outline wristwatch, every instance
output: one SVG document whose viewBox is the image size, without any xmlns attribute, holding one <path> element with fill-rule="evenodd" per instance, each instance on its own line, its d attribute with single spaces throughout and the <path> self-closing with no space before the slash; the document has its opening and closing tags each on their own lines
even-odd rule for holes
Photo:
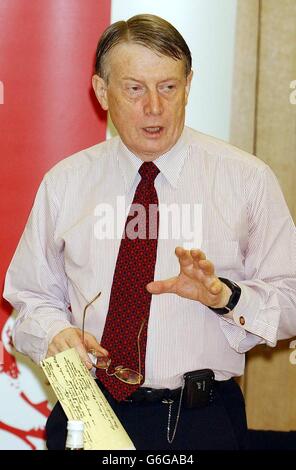
<svg viewBox="0 0 296 470">
<path fill-rule="evenodd" d="M 209 308 L 214 312 L 219 315 L 223 315 L 233 310 L 237 304 L 240 298 L 241 293 L 241 289 L 235 282 L 225 278 L 219 277 L 220 280 L 229 287 L 232 293 L 231 294 L 228 302 L 226 306 L 222 308 L 218 308 L 208 307 Z"/>
</svg>

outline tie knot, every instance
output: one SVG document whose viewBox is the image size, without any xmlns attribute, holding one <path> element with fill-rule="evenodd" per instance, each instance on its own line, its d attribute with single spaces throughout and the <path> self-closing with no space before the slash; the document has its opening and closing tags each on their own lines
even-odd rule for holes
<svg viewBox="0 0 296 470">
<path fill-rule="evenodd" d="M 139 174 L 141 175 L 142 179 L 144 179 L 149 182 L 153 182 L 160 171 L 156 165 L 152 162 L 144 162 L 139 169 Z"/>
</svg>

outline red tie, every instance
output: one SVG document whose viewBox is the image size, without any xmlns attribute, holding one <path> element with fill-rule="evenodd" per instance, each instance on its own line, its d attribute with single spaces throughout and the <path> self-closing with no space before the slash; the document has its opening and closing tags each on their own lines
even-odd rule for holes
<svg viewBox="0 0 296 470">
<path fill-rule="evenodd" d="M 121 241 L 116 264 L 110 298 L 108 313 L 101 342 L 102 346 L 108 350 L 111 360 L 108 373 L 112 373 L 117 365 L 134 370 L 139 371 L 138 335 L 141 327 L 144 323 L 140 336 L 141 373 L 144 377 L 145 358 L 147 337 L 147 329 L 151 300 L 151 295 L 146 289 L 146 285 L 154 279 L 158 237 L 158 198 L 154 185 L 154 181 L 159 171 L 153 162 L 144 162 L 139 169 L 141 180 L 137 187 L 130 211 L 125 224 L 124 235 Z M 141 384 L 133 385 L 124 383 L 114 376 L 108 376 L 105 370 L 97 370 L 97 376 L 116 400 L 120 401 L 126 398 L 138 388 Z"/>
</svg>

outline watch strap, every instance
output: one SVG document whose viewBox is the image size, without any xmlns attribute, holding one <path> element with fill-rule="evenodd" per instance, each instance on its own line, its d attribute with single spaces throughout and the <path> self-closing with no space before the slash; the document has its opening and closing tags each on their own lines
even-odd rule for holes
<svg viewBox="0 0 296 470">
<path fill-rule="evenodd" d="M 237 304 L 240 298 L 241 294 L 241 289 L 235 282 L 225 278 L 219 277 L 219 278 L 223 283 L 229 287 L 232 293 L 231 294 L 228 302 L 226 306 L 221 308 L 217 308 L 209 307 L 212 311 L 219 315 L 223 315 L 233 310 Z"/>
</svg>

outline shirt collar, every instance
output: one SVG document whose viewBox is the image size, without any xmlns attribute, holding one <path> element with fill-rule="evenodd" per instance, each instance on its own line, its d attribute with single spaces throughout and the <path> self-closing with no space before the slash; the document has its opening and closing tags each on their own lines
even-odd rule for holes
<svg viewBox="0 0 296 470">
<path fill-rule="evenodd" d="M 180 137 L 174 146 L 167 152 L 156 159 L 154 163 L 159 169 L 161 173 L 174 188 L 177 188 L 178 182 L 185 159 L 188 153 L 188 145 L 186 135 L 186 129 L 185 127 Z M 133 185 L 139 169 L 143 162 L 140 158 L 139 158 L 127 148 L 120 138 L 117 155 L 118 163 L 124 178 L 126 191 L 129 191 Z"/>
</svg>

